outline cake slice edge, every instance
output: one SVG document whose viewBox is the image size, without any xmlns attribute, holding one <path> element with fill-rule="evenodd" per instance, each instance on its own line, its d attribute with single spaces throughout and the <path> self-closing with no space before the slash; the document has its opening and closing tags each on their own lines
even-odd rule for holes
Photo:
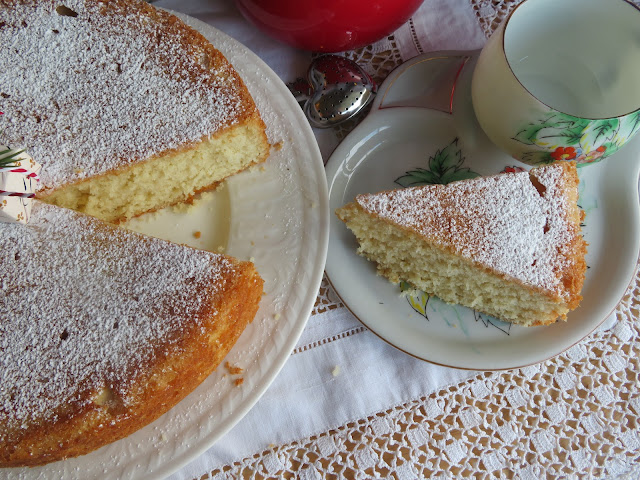
<svg viewBox="0 0 640 480">
<path fill-rule="evenodd" d="M 394 283 L 405 281 L 414 287 L 451 304 L 460 304 L 503 320 L 525 326 L 547 325 L 559 320 L 565 320 L 568 312 L 578 307 L 582 298 L 580 294 L 584 282 L 586 267 L 585 259 L 586 243 L 582 237 L 579 226 L 585 215 L 577 205 L 578 193 L 578 180 L 575 164 L 565 162 L 549 168 L 533 169 L 529 173 L 523 172 L 518 175 L 527 176 L 533 187 L 543 196 L 545 188 L 540 182 L 539 176 L 555 172 L 558 177 L 558 187 L 565 195 L 560 201 L 566 206 L 562 220 L 571 232 L 570 241 L 559 247 L 559 253 L 563 258 L 564 269 L 553 273 L 557 276 L 558 284 L 555 290 L 542 288 L 491 268 L 479 261 L 461 255 L 450 245 L 429 241 L 416 229 L 381 216 L 363 206 L 365 199 L 378 195 L 393 195 L 394 190 L 358 196 L 354 201 L 336 210 L 337 215 L 355 235 L 359 245 L 357 253 L 376 264 L 377 273 Z M 442 188 L 447 186 L 428 185 L 414 189 Z M 477 178 L 454 183 L 461 184 L 477 181 Z M 516 175 L 509 172 L 498 175 Z"/>
</svg>

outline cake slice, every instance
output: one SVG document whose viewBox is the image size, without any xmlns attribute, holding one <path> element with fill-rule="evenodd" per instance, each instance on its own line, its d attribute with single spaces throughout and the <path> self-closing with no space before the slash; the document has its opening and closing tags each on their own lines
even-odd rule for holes
<svg viewBox="0 0 640 480">
<path fill-rule="evenodd" d="M 586 268 L 586 244 L 581 233 L 582 212 L 578 206 L 578 178 L 574 162 L 562 162 L 536 168 L 528 172 L 506 173 L 456 182 L 445 185 L 430 185 L 356 196 L 355 201 L 337 209 L 337 215 L 355 235 L 359 244 L 358 253 L 376 263 L 378 273 L 395 283 L 404 281 L 447 302 L 466 306 L 507 321 L 526 326 L 546 325 L 566 318 L 567 313 L 579 305 Z"/>
<path fill-rule="evenodd" d="M 137 234 L 70 210 L 36 201 L 28 225 L 0 224 L 0 320 L 0 467 L 42 464 L 84 454 L 138 430 L 170 409 L 204 380 L 220 363 L 257 312 L 264 284 L 251 263 Z"/>
<path fill-rule="evenodd" d="M 226 58 L 199 33 L 171 14 L 138 0 L 66 0 L 62 3 L 39 0 L 10 1 L 0 2 L 0 53 L 0 95 L 1 103 L 0 130 L 4 144 L 25 146 L 42 166 L 39 199 L 89 214 L 110 222 L 118 222 L 146 212 L 189 200 L 197 193 L 214 187 L 225 178 L 266 159 L 270 149 L 261 117 L 251 96 L 239 75 Z"/>
</svg>

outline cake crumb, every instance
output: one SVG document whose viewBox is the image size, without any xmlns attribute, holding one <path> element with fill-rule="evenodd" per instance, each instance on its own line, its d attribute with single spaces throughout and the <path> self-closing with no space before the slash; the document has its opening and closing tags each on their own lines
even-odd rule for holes
<svg viewBox="0 0 640 480">
<path fill-rule="evenodd" d="M 273 317 L 276 321 L 280 319 L 281 318 L 281 314 L 279 313 L 275 313 L 273 316 Z"/>
<path fill-rule="evenodd" d="M 230 374 L 234 375 L 238 374 L 242 374 L 244 370 L 241 367 L 230 364 L 228 361 L 225 364 L 225 369 L 226 367 Z"/>
<path fill-rule="evenodd" d="M 192 199 L 185 201 L 186 202 L 176 204 L 169 207 L 173 213 L 180 214 L 186 214 L 193 210 L 194 208 L 194 203 L 193 199 Z"/>
<path fill-rule="evenodd" d="M 200 231 L 196 231 L 193 233 L 193 237 L 197 239 L 201 238 L 201 234 L 202 235 Z"/>
<path fill-rule="evenodd" d="M 244 380 L 244 378 L 242 377 L 238 378 L 234 381 L 235 386 L 239 386 L 243 384 Z"/>
<path fill-rule="evenodd" d="M 277 151 L 278 151 L 282 150 L 284 141 L 283 143 L 282 139 L 281 141 L 280 141 L 273 145 L 273 148 Z"/>
<path fill-rule="evenodd" d="M 333 378 L 334 377 L 336 377 L 340 375 L 341 371 L 341 369 L 339 365 L 335 365 L 332 371 Z"/>
</svg>

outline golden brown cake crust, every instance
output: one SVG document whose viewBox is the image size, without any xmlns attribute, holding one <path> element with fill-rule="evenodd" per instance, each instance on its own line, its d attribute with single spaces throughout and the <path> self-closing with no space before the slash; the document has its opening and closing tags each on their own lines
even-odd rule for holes
<svg viewBox="0 0 640 480">
<path fill-rule="evenodd" d="M 566 293 L 565 297 L 569 310 L 577 309 L 582 299 L 581 292 L 583 287 L 587 266 L 585 257 L 587 252 L 587 243 L 583 238 L 580 226 L 584 219 L 585 214 L 578 205 L 578 190 L 579 180 L 575 162 L 568 162 L 564 161 L 557 165 L 562 171 L 560 189 L 566 197 L 567 207 L 565 211 L 566 216 L 565 220 L 572 230 L 570 240 L 563 245 L 563 253 L 567 259 L 567 263 L 564 268 L 557 268 L 556 274 L 560 280 Z"/>
<path fill-rule="evenodd" d="M 32 220 L 27 226 L 3 225 L 0 231 L 0 260 L 4 273 L 0 303 L 0 377 L 0 466 L 36 465 L 84 454 L 132 433 L 166 412 L 200 384 L 219 364 L 256 313 L 264 284 L 252 264 L 225 256 L 199 251 L 120 229 L 63 208 L 36 203 Z"/>
<path fill-rule="evenodd" d="M 262 292 L 261 283 L 254 270 L 248 269 L 235 277 L 224 299 L 224 306 L 218 304 L 208 312 L 202 312 L 202 316 L 208 319 L 203 326 L 207 333 L 203 334 L 201 328 L 192 328 L 171 351 L 164 345 L 157 348 L 155 355 L 158 359 L 154 364 L 145 366 L 149 371 L 136 379 L 136 388 L 128 394 L 130 406 L 126 407 L 116 398 L 110 399 L 103 405 L 67 405 L 57 422 L 34 426 L 21 431 L 20 440 L 6 444 L 0 441 L 0 467 L 34 466 L 83 455 L 131 434 L 158 418 L 181 401 L 214 371 L 245 328 L 254 318 Z M 86 392 L 87 397 L 95 397 L 97 392 Z M 246 285 L 252 285 L 248 291 Z"/>
</svg>

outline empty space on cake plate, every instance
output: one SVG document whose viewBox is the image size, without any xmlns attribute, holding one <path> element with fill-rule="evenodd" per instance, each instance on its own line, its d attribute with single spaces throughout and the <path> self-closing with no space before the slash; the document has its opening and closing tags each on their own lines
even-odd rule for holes
<svg viewBox="0 0 640 480">
<path fill-rule="evenodd" d="M 265 281 L 264 294 L 257 315 L 217 370 L 180 403 L 153 423 L 129 436 L 84 456 L 33 468 L 6 469 L 2 472 L 9 478 L 81 478 L 89 479 L 164 478 L 201 454 L 242 418 L 261 396 L 289 357 L 311 313 L 322 278 L 328 242 L 328 198 L 325 171 L 317 142 L 299 106 L 285 85 L 272 70 L 244 46 L 211 26 L 180 14 L 175 14 L 201 33 L 226 56 L 243 78 L 264 119 L 270 143 L 276 146 L 265 164 L 254 167 L 231 178 L 215 191 L 207 193 L 191 207 L 170 208 L 129 222 L 128 227 L 143 233 L 213 251 L 221 251 L 240 259 L 253 261 Z M 242 370 L 225 368 L 225 362 Z"/>
<path fill-rule="evenodd" d="M 389 343 L 414 356 L 440 365 L 473 370 L 495 370 L 515 368 L 543 361 L 564 351 L 587 336 L 609 317 L 622 297 L 633 276 L 640 246 L 638 195 L 638 176 L 640 169 L 640 139 L 636 138 L 610 160 L 579 168 L 579 204 L 586 214 L 582 233 L 589 245 L 586 259 L 588 267 L 580 306 L 568 314 L 568 320 L 544 327 L 523 327 L 504 322 L 465 307 L 447 304 L 435 297 L 415 292 L 411 295 L 403 294 L 401 287 L 376 274 L 375 264 L 356 254 L 357 244 L 355 237 L 335 215 L 331 214 L 329 246 L 326 269 L 330 282 L 347 307 L 373 332 Z M 479 128 L 473 116 L 468 94 L 469 80 L 474 62 L 473 56 L 465 63 L 466 72 L 453 68 L 438 69 L 438 75 L 429 76 L 424 67 L 431 54 L 416 58 L 393 73 L 383 84 L 370 114 L 338 147 L 327 164 L 331 212 L 354 199 L 357 194 L 401 188 L 412 175 L 425 175 L 433 180 L 438 174 L 437 164 L 445 161 L 450 168 L 446 182 L 474 175 L 493 175 L 509 169 L 530 168 L 497 149 Z M 427 97 L 440 90 L 448 93 L 451 89 L 425 88 L 425 74 L 435 82 L 450 73 L 457 79 L 455 98 L 451 102 L 435 102 Z M 413 107 L 407 88 L 415 87 L 418 107 Z M 445 112 L 451 104 L 454 110 Z"/>
</svg>

